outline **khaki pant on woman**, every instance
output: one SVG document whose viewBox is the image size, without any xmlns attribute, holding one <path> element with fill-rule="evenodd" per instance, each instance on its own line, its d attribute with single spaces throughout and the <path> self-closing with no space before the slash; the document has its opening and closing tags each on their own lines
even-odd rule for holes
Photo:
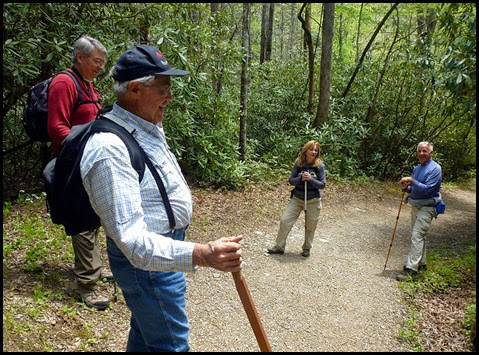
<svg viewBox="0 0 479 355">
<path fill-rule="evenodd" d="M 290 200 L 280 220 L 280 226 L 276 240 L 276 245 L 283 250 L 285 249 L 287 237 L 291 229 L 304 209 L 304 201 L 294 196 Z M 321 206 L 321 198 L 315 198 L 307 201 L 307 221 L 304 245 L 302 246 L 303 250 L 307 250 L 311 249 L 312 244 L 319 217 Z"/>
</svg>

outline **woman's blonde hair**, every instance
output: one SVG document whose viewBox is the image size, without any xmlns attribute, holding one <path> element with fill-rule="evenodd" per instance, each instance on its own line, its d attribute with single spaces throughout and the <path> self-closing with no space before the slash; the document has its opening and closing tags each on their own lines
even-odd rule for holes
<svg viewBox="0 0 479 355">
<path fill-rule="evenodd" d="M 311 140 L 304 144 L 304 145 L 301 150 L 301 151 L 295 161 L 295 164 L 300 167 L 302 167 L 306 166 L 306 152 L 311 149 L 312 145 L 317 145 L 318 153 L 312 165 L 313 167 L 317 167 L 323 162 L 320 158 L 320 143 L 314 140 Z"/>
</svg>

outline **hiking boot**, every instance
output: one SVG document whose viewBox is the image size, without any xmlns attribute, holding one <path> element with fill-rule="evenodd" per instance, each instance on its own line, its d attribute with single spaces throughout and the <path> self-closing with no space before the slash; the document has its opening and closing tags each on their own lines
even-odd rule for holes
<svg viewBox="0 0 479 355">
<path fill-rule="evenodd" d="M 418 272 L 422 271 L 426 271 L 427 269 L 427 265 L 418 265 Z M 404 272 L 406 270 L 406 266 L 404 266 L 403 269 Z"/>
<path fill-rule="evenodd" d="M 103 282 L 107 282 L 111 283 L 115 281 L 114 278 L 113 274 L 109 271 L 102 271 L 100 275 L 100 276 L 99 280 Z"/>
<path fill-rule="evenodd" d="M 303 257 L 309 257 L 310 255 L 310 250 L 308 250 L 304 249 L 301 254 Z"/>
<path fill-rule="evenodd" d="M 93 290 L 75 289 L 75 298 L 77 301 L 81 301 L 85 303 L 88 307 L 97 309 L 98 310 L 105 310 L 109 306 L 110 302 L 108 298 L 101 296 L 98 290 Z"/>
<path fill-rule="evenodd" d="M 417 272 L 411 269 L 407 268 L 405 268 L 403 273 L 396 276 L 396 280 L 399 281 L 409 281 L 414 280 L 414 279 L 417 274 Z"/>
<path fill-rule="evenodd" d="M 269 248 L 267 249 L 267 253 L 272 254 L 284 254 L 284 250 L 282 250 L 279 246 L 275 245 L 273 248 Z"/>
</svg>

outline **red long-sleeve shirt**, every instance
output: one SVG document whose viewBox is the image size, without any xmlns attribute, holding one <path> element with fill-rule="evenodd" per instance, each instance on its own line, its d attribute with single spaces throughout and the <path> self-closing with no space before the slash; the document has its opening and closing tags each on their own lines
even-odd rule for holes
<svg viewBox="0 0 479 355">
<path fill-rule="evenodd" d="M 74 109 L 78 94 L 74 81 L 66 74 L 58 74 L 52 81 L 49 88 L 48 101 L 48 132 L 53 142 L 52 149 L 54 154 L 57 153 L 62 142 L 70 132 L 72 126 L 86 123 L 94 119 L 102 106 L 99 102 L 99 95 L 91 82 L 81 80 L 72 70 L 67 69 L 76 76 L 82 90 L 82 101 L 94 101 L 97 103 L 89 102 L 81 105 Z"/>
</svg>

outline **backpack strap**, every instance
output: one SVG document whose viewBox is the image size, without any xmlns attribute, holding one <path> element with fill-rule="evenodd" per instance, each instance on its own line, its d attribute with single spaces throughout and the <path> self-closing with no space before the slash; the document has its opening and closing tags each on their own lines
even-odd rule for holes
<svg viewBox="0 0 479 355">
<path fill-rule="evenodd" d="M 132 135 L 134 129 L 125 122 L 119 120 L 113 121 L 111 117 L 99 116 L 99 119 L 96 119 L 91 129 L 92 133 L 103 132 L 108 132 L 116 134 L 125 144 L 128 150 L 128 151 L 132 165 L 135 170 L 139 175 L 139 181 L 143 180 L 145 163 L 143 156 L 142 150 Z"/>
<path fill-rule="evenodd" d="M 63 70 L 58 73 L 59 74 L 65 74 L 69 76 L 73 81 L 76 87 L 77 91 L 77 100 L 74 107 L 72 112 L 74 112 L 80 104 L 82 100 L 83 96 L 83 91 L 81 88 L 80 84 L 77 79 L 75 75 L 70 72 L 66 70 Z"/>
<path fill-rule="evenodd" d="M 74 107 L 72 112 L 73 112 L 81 105 L 85 104 L 89 104 L 91 103 L 96 105 L 101 102 L 99 101 L 91 100 L 87 100 L 83 101 L 83 91 L 76 75 L 78 75 L 82 81 L 83 79 L 81 75 L 75 67 L 73 65 L 72 69 L 73 73 L 67 70 L 63 70 L 58 73 L 58 74 L 62 73 L 68 75 L 73 81 L 76 87 L 78 95 L 77 96 L 77 100 Z"/>
<path fill-rule="evenodd" d="M 158 186 L 167 214 L 171 230 L 176 228 L 176 222 L 172 210 L 170 202 L 163 183 L 156 169 L 149 158 L 146 154 L 142 148 L 143 156 L 144 154 L 144 159 L 154 178 Z"/>
<path fill-rule="evenodd" d="M 92 127 L 92 132 L 110 132 L 119 136 L 125 144 L 130 155 L 133 168 L 138 172 L 141 181 L 144 175 L 145 162 L 152 174 L 158 187 L 162 199 L 165 207 L 169 222 L 170 228 L 173 229 L 176 227 L 176 223 L 169 199 L 164 185 L 155 167 L 149 158 L 133 136 L 132 133 L 136 130 L 126 122 L 109 113 L 102 113 Z"/>
</svg>

